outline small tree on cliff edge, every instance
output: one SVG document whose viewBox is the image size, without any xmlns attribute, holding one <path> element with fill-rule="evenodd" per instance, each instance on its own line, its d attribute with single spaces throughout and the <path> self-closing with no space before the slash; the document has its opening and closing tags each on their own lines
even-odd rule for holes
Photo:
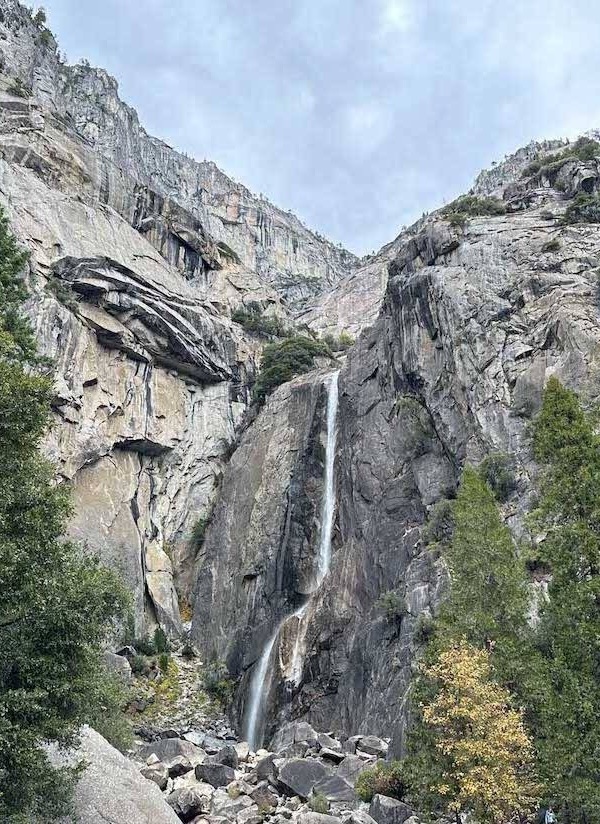
<svg viewBox="0 0 600 824">
<path fill-rule="evenodd" d="M 536 802 L 536 788 L 532 779 L 533 747 L 524 726 L 521 711 L 511 707 L 511 695 L 493 680 L 488 651 L 478 650 L 462 639 L 440 653 L 437 661 L 423 668 L 423 675 L 431 687 L 431 699 L 421 707 L 423 724 L 434 746 L 433 770 L 421 771 L 421 780 L 426 784 L 425 792 L 435 809 L 454 814 L 458 823 L 461 813 L 471 813 L 476 821 L 500 824 L 532 810 Z"/>
<path fill-rule="evenodd" d="M 8 229 L 7 220 L 0 211 L 0 821 L 5 822 L 27 822 L 38 814 L 45 820 L 68 809 L 69 792 L 74 778 L 74 771 L 52 769 L 42 745 L 51 739 L 65 746 L 73 742 L 81 724 L 88 722 L 105 732 L 119 709 L 117 686 L 102 672 L 101 653 L 103 640 L 128 600 L 117 578 L 94 559 L 84 557 L 62 537 L 69 510 L 68 496 L 63 488 L 53 484 L 53 468 L 39 453 L 39 444 L 48 426 L 51 391 L 50 381 L 33 373 L 39 364 L 31 331 L 19 311 L 26 294 L 19 276 L 26 260 Z"/>
</svg>

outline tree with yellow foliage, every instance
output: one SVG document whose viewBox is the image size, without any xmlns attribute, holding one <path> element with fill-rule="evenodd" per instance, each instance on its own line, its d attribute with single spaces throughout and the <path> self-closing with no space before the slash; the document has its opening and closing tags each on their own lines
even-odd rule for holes
<svg viewBox="0 0 600 824">
<path fill-rule="evenodd" d="M 497 824 L 508 822 L 533 809 L 536 803 L 536 788 L 532 775 L 534 753 L 531 741 L 525 728 L 521 711 L 512 707 L 510 693 L 493 680 L 489 652 L 473 647 L 464 638 L 441 651 L 434 662 L 423 667 L 423 674 L 430 687 L 429 701 L 421 706 L 423 724 L 432 748 L 428 758 L 431 769 L 420 771 L 421 778 L 427 782 L 426 793 L 435 810 L 454 814 L 459 822 L 461 813 L 471 813 L 476 821 Z"/>
</svg>

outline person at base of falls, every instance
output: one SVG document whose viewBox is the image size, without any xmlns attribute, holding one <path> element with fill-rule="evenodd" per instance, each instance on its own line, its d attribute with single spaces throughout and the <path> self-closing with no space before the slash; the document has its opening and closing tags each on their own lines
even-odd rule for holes
<svg viewBox="0 0 600 824">
<path fill-rule="evenodd" d="M 544 824 L 556 824 L 556 815 L 553 810 L 552 806 L 549 806 L 545 813 L 544 820 Z"/>
</svg>

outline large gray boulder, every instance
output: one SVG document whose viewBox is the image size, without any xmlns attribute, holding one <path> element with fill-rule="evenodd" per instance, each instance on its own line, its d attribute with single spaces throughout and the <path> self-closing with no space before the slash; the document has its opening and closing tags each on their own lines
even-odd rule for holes
<svg viewBox="0 0 600 824">
<path fill-rule="evenodd" d="M 340 824 L 341 819 L 335 816 L 313 812 L 306 811 L 299 814 L 296 820 L 299 824 Z"/>
<path fill-rule="evenodd" d="M 353 786 L 354 786 L 358 777 L 369 765 L 357 755 L 347 755 L 337 768 L 336 774 L 344 779 Z"/>
<path fill-rule="evenodd" d="M 377 794 L 372 800 L 369 809 L 369 815 L 379 824 L 403 824 L 413 814 L 411 808 L 403 802 L 386 796 Z"/>
<path fill-rule="evenodd" d="M 144 760 L 153 754 L 157 756 L 160 761 L 167 764 L 179 757 L 184 757 L 192 760 L 196 760 L 203 755 L 203 751 L 190 742 L 177 738 L 164 738 L 142 746 L 138 752 L 139 757 Z"/>
<path fill-rule="evenodd" d="M 137 767 L 114 748 L 92 728 L 84 727 L 81 733 L 81 743 L 79 748 L 65 755 L 51 747 L 50 758 L 55 765 L 74 764 L 84 761 L 86 765 L 75 789 L 75 820 L 80 824 L 151 824 L 179 824 L 179 819 L 164 799 L 158 786 L 141 775 Z M 62 824 L 73 824 L 66 819 Z"/>
<path fill-rule="evenodd" d="M 232 767 L 220 764 L 210 764 L 206 763 L 197 766 L 195 770 L 196 778 L 209 784 L 216 788 L 224 787 L 235 780 L 235 773 Z"/>
<path fill-rule="evenodd" d="M 314 789 L 314 793 L 325 797 L 328 801 L 335 802 L 353 802 L 357 801 L 357 797 L 353 787 L 349 782 L 339 775 L 329 776 L 315 784 Z"/>
<path fill-rule="evenodd" d="M 285 790 L 290 791 L 292 795 L 297 795 L 306 800 L 311 794 L 315 785 L 329 775 L 328 771 L 323 764 L 311 758 L 304 759 L 293 759 L 286 762 L 278 771 L 277 777 L 279 782 Z"/>
<path fill-rule="evenodd" d="M 177 789 L 170 793 L 167 799 L 168 804 L 171 806 L 181 820 L 188 821 L 202 813 L 208 813 L 210 810 L 210 799 L 207 795 L 203 793 L 201 788 L 191 786 Z"/>
</svg>

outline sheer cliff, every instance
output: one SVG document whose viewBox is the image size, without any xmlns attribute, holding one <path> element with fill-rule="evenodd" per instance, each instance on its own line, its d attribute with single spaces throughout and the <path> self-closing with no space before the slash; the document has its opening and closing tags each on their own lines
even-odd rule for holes
<svg viewBox="0 0 600 824">
<path fill-rule="evenodd" d="M 314 595 L 302 627 L 300 676 L 289 669 L 300 629 L 292 614 L 304 598 L 302 569 L 315 563 L 320 524 L 315 523 L 314 489 L 323 480 L 323 405 L 315 402 L 315 380 L 323 397 L 323 378 L 317 374 L 278 391 L 248 432 L 224 479 L 221 507 L 203 545 L 194 633 L 207 652 L 224 658 L 239 681 L 237 717 L 243 723 L 252 675 L 266 639 L 283 614 L 291 617 L 283 626 L 270 662 L 273 669 L 265 712 L 267 733 L 286 717 L 305 717 L 318 726 L 393 734 L 395 751 L 402 751 L 408 689 L 417 654 L 447 581 L 443 563 L 423 542 L 422 528 L 434 503 L 454 495 L 462 465 L 479 462 L 490 452 L 510 453 L 515 463 L 517 488 L 504 505 L 504 517 L 519 537 L 535 472 L 527 434 L 548 377 L 554 373 L 591 403 L 598 400 L 599 315 L 597 285 L 600 245 L 597 225 L 569 224 L 563 216 L 578 192 L 592 196 L 600 190 L 600 161 L 570 158 L 544 168 L 543 157 L 558 144 L 540 144 L 519 152 L 477 183 L 483 193 L 491 189 L 503 198 L 496 216 L 473 216 L 451 221 L 443 211 L 428 216 L 381 252 L 390 262 L 382 311 L 351 350 L 341 371 L 336 464 L 336 510 L 331 571 Z M 264 482 L 271 491 L 270 500 L 244 493 L 245 481 L 236 468 L 241 457 L 255 472 L 254 487 Z M 392 590 L 401 602 L 398 616 L 390 621 L 377 599 Z M 292 449 L 292 460 L 279 472 L 281 443 Z M 231 503 L 241 498 L 248 509 L 239 520 Z M 225 569 L 237 571 L 223 583 Z M 251 537 L 258 526 L 260 545 Z"/>
</svg>

